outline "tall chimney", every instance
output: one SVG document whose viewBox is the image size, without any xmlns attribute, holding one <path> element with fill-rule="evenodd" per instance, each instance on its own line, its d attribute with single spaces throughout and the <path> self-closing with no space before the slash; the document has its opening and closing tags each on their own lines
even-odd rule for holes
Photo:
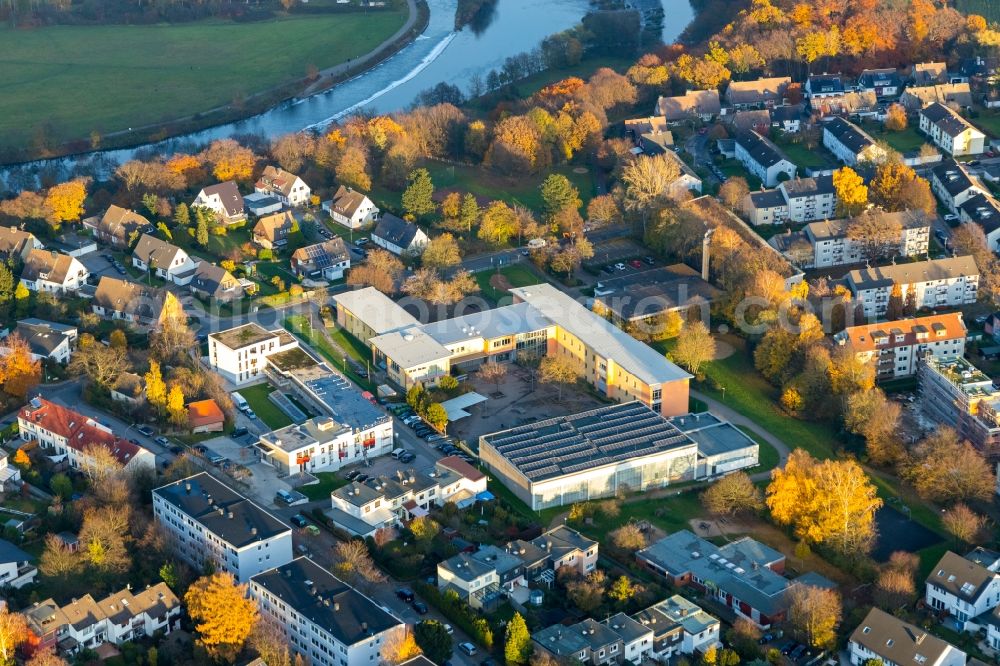
<svg viewBox="0 0 1000 666">
<path fill-rule="evenodd" d="M 707 282 L 709 281 L 710 253 L 710 244 L 714 229 L 709 229 L 705 234 L 703 238 L 702 249 L 702 279 Z"/>
</svg>

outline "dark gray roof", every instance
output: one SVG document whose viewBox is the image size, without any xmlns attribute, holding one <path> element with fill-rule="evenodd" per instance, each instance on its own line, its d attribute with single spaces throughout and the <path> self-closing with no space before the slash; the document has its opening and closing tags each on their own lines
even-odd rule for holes
<svg viewBox="0 0 1000 666">
<path fill-rule="evenodd" d="M 822 74 L 824 75 L 812 75 L 808 77 L 807 84 L 808 89 L 812 94 L 819 93 L 844 93 L 844 87 L 843 81 L 840 75 Z"/>
<path fill-rule="evenodd" d="M 967 129 L 973 128 L 971 124 L 951 109 L 943 104 L 936 102 L 920 110 L 921 115 L 927 117 L 930 122 L 936 125 L 944 132 L 950 136 L 957 136 Z"/>
<path fill-rule="evenodd" d="M 262 588 L 335 638 L 341 645 L 350 646 L 355 645 L 383 632 L 402 625 L 401 621 L 384 610 L 374 602 L 308 558 L 300 557 L 285 565 L 253 576 L 251 580 L 252 586 Z"/>
<path fill-rule="evenodd" d="M 901 78 L 895 68 L 886 68 L 884 69 L 867 69 L 862 72 L 858 79 L 859 86 L 866 88 L 871 88 L 879 86 L 895 86 L 897 87 L 901 85 Z"/>
<path fill-rule="evenodd" d="M 986 234 L 990 234 L 1000 228 L 1000 205 L 993 197 L 982 194 L 976 194 L 961 205 L 962 211 L 972 220 L 981 227 Z"/>
<path fill-rule="evenodd" d="M 28 343 L 32 353 L 47 357 L 54 351 L 66 340 L 70 338 L 68 331 L 75 330 L 73 327 L 35 319 L 18 321 L 15 331 Z"/>
<path fill-rule="evenodd" d="M 231 217 L 244 213 L 244 202 L 242 197 L 235 182 L 231 181 L 227 181 L 206 187 L 202 191 L 206 196 L 210 196 L 214 194 L 218 194 L 227 215 Z"/>
<path fill-rule="evenodd" d="M 743 147 L 757 163 L 765 167 L 770 167 L 779 163 L 783 160 L 790 162 L 787 157 L 775 144 L 755 131 L 741 131 L 737 132 L 735 139 L 737 144 Z"/>
<path fill-rule="evenodd" d="M 4 563 L 19 562 L 26 562 L 34 559 L 31 555 L 24 551 L 14 544 L 6 540 L 0 539 L 0 562 Z"/>
<path fill-rule="evenodd" d="M 191 477 L 157 488 L 153 492 L 199 523 L 208 530 L 223 539 L 236 548 L 240 548 L 262 540 L 271 538 L 285 532 L 290 532 L 291 528 L 257 505 L 206 473 L 202 472 Z"/>
<path fill-rule="evenodd" d="M 966 191 L 976 186 L 976 185 L 966 170 L 964 166 L 949 158 L 943 161 L 932 169 L 932 174 L 946 191 L 953 197 Z"/>
<path fill-rule="evenodd" d="M 780 207 L 787 205 L 783 195 L 780 190 L 776 189 L 764 190 L 750 193 L 750 197 L 753 207 L 759 209 Z"/>
<path fill-rule="evenodd" d="M 777 122 L 799 120 L 802 118 L 802 109 L 801 105 L 787 105 L 778 107 L 772 108 L 770 112 L 772 122 Z"/>
<path fill-rule="evenodd" d="M 615 464 L 660 452 L 688 447 L 696 448 L 694 442 L 658 413 L 638 401 L 598 408 L 574 415 L 558 417 L 483 436 L 483 441 L 492 447 L 532 483 L 606 465 Z"/>
<path fill-rule="evenodd" d="M 641 272 L 627 274 L 620 277 L 599 280 L 600 292 L 594 299 L 625 320 L 650 317 L 679 307 L 712 303 L 719 295 L 719 290 L 701 278 L 699 273 L 683 263 Z"/>
<path fill-rule="evenodd" d="M 835 117 L 829 122 L 824 125 L 824 131 L 828 132 L 832 135 L 842 144 L 856 154 L 860 153 L 874 143 L 873 138 L 863 130 L 855 125 L 839 117 Z"/>
<path fill-rule="evenodd" d="M 406 221 L 394 215 L 384 212 L 372 234 L 394 245 L 404 248 L 408 248 L 413 241 L 419 229 L 415 224 Z"/>
<path fill-rule="evenodd" d="M 218 292 L 227 288 L 224 283 L 232 283 L 236 280 L 226 269 L 202 260 L 197 266 L 189 286 L 194 289 L 214 295 Z"/>
<path fill-rule="evenodd" d="M 832 175 L 823 175 L 813 178 L 796 178 L 783 183 L 778 187 L 785 191 L 789 199 L 829 194 L 835 193 Z"/>
</svg>

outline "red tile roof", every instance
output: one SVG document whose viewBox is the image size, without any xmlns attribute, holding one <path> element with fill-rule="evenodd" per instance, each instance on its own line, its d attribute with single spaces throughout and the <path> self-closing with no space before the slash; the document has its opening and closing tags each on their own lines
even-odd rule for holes
<svg viewBox="0 0 1000 666">
<path fill-rule="evenodd" d="M 441 458 L 437 463 L 472 481 L 479 481 L 486 477 L 483 473 L 459 457 L 454 455 Z"/>
<path fill-rule="evenodd" d="M 20 411 L 19 417 L 36 424 L 40 427 L 66 439 L 67 445 L 78 451 L 84 452 L 95 445 L 107 448 L 122 465 L 126 465 L 144 449 L 103 429 L 91 418 L 41 398 L 35 398 Z"/>
<path fill-rule="evenodd" d="M 189 423 L 192 428 L 200 426 L 223 422 L 225 417 L 221 409 L 214 400 L 208 399 L 189 403 L 188 407 Z"/>
</svg>

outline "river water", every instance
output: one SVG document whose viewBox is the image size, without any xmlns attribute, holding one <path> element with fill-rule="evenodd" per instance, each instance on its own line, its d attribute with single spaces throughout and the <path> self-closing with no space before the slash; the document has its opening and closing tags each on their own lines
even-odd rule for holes
<svg viewBox="0 0 1000 666">
<path fill-rule="evenodd" d="M 456 0 L 428 0 L 430 16 L 428 27 L 415 41 L 375 67 L 318 95 L 282 104 L 254 117 L 136 148 L 102 151 L 81 156 L 38 161 L 25 166 L 33 170 L 57 166 L 67 170 L 79 161 L 86 162 L 98 177 L 113 164 L 120 164 L 132 158 L 138 149 L 152 147 L 165 154 L 192 149 L 195 145 L 235 135 L 255 134 L 270 138 L 312 127 L 322 126 L 360 109 L 370 109 L 384 114 L 409 107 L 420 92 L 444 80 L 465 89 L 475 74 L 484 77 L 491 69 L 499 69 L 507 57 L 533 49 L 547 36 L 575 26 L 589 9 L 588 0 L 499 0 L 491 20 L 474 31 L 469 27 L 457 32 L 453 30 Z M 693 18 L 693 11 L 688 0 L 661 0 L 665 9 L 664 42 L 673 41 Z"/>
</svg>

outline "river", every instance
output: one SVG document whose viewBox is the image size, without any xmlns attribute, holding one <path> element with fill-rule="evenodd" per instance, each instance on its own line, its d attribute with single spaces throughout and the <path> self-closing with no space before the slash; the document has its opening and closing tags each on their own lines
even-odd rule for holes
<svg viewBox="0 0 1000 666">
<path fill-rule="evenodd" d="M 130 160 L 138 150 L 151 147 L 164 154 L 192 149 L 196 145 L 235 135 L 255 134 L 270 138 L 311 127 L 322 126 L 362 108 L 387 113 L 408 107 L 420 92 L 444 81 L 466 88 L 474 75 L 484 76 L 492 69 L 499 69 L 507 57 L 532 49 L 547 36 L 576 25 L 589 8 L 588 0 L 499 0 L 491 20 L 474 31 L 469 27 L 457 32 L 453 30 L 456 0 L 428 0 L 430 16 L 427 28 L 415 41 L 373 68 L 320 94 L 283 104 L 250 118 L 136 148 L 102 151 L 80 156 L 37 161 L 26 165 L 32 171 L 54 167 L 69 169 L 81 161 L 95 176 L 103 176 L 110 166 Z M 663 39 L 669 43 L 687 26 L 694 14 L 688 0 L 662 0 L 665 12 Z"/>
</svg>

